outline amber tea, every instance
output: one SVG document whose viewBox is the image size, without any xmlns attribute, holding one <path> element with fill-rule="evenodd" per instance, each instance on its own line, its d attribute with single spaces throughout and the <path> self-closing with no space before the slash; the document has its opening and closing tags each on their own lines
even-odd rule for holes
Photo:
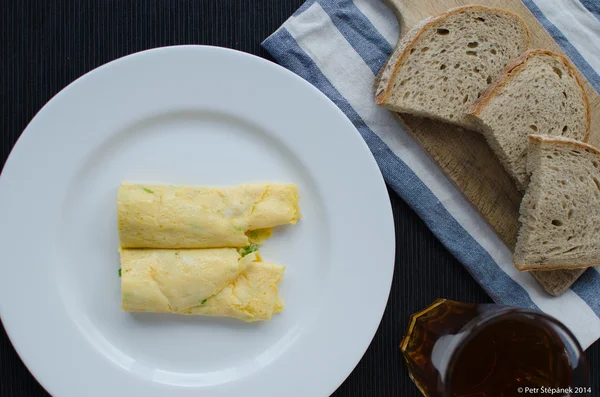
<svg viewBox="0 0 600 397">
<path fill-rule="evenodd" d="M 438 300 L 428 308 L 412 316 L 409 330 L 401 345 L 409 370 L 410 376 L 426 397 L 504 397 L 530 395 L 576 396 L 589 395 L 588 372 L 580 346 L 570 332 L 556 320 L 540 312 L 497 305 L 477 305 L 445 300 Z"/>
</svg>

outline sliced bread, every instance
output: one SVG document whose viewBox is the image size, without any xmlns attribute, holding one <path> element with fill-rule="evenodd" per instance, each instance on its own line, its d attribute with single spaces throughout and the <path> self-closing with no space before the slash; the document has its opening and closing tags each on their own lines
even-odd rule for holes
<svg viewBox="0 0 600 397">
<path fill-rule="evenodd" d="M 530 50 L 510 63 L 499 77 L 470 108 L 469 112 L 509 174 L 513 177 L 519 189 L 524 192 L 528 184 L 527 163 L 527 135 L 534 134 L 560 136 L 586 142 L 590 131 L 590 118 L 588 98 L 572 64 L 563 56 L 544 50 Z"/>
<path fill-rule="evenodd" d="M 509 62 L 526 50 L 529 42 L 529 32 L 524 22 L 518 15 L 504 10 L 480 6 L 465 6 L 452 9 L 441 15 L 425 19 L 405 35 L 379 73 L 375 83 L 376 103 L 394 111 L 432 118 L 470 128 L 474 128 L 473 122 L 466 114 L 467 109 L 485 90 Z"/>
<path fill-rule="evenodd" d="M 583 268 L 600 264 L 600 150 L 581 142 L 566 138 L 534 135 L 529 135 L 527 168 L 531 173 L 531 179 L 520 208 L 520 228 L 513 258 L 514 265 L 521 271 Z"/>
</svg>

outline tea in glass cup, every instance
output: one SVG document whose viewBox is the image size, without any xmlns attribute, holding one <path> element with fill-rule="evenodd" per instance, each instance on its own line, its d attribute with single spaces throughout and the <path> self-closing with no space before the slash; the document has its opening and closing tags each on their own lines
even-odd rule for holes
<svg viewBox="0 0 600 397">
<path fill-rule="evenodd" d="M 491 304 L 472 304 L 441 299 L 411 317 L 408 331 L 400 346 L 405 358 L 411 378 L 424 395 L 430 397 L 505 397 L 529 395 L 582 396 L 590 395 L 588 368 L 580 345 L 570 331 L 556 319 L 538 311 Z"/>
</svg>

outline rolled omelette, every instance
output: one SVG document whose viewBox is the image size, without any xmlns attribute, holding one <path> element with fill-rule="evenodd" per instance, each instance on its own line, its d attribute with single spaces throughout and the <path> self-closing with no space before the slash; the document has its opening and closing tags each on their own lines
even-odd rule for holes
<svg viewBox="0 0 600 397">
<path fill-rule="evenodd" d="M 160 249 L 121 249 L 122 310 L 133 312 L 155 312 L 228 317 L 234 317 L 248 322 L 262 320 L 269 320 L 273 314 L 282 310 L 284 305 L 278 294 L 277 286 L 283 275 L 284 267 L 260 262 L 260 257 L 257 252 L 252 252 L 242 257 L 236 248 L 222 248 L 218 249 L 190 249 L 182 250 Z"/>
<path fill-rule="evenodd" d="M 278 284 L 283 276 L 285 267 L 279 265 L 254 261 L 233 282 L 225 287 L 218 293 L 208 298 L 205 302 L 181 313 L 181 314 L 226 317 L 231 317 L 248 322 L 270 320 L 273 314 L 282 311 L 284 307 L 284 301 L 278 296 Z"/>
<path fill-rule="evenodd" d="M 243 247 L 252 243 L 248 235 L 251 231 L 262 230 L 269 234 L 269 228 L 286 224 L 294 224 L 301 216 L 298 205 L 299 199 L 297 186 L 293 184 L 249 184 L 225 188 L 192 187 L 178 186 L 122 183 L 118 191 L 117 206 L 120 243 L 122 248 L 198 248 Z"/>
</svg>

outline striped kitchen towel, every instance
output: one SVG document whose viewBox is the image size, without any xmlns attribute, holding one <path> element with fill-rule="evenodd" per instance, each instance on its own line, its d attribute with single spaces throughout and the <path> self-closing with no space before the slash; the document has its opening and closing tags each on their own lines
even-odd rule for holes
<svg viewBox="0 0 600 397">
<path fill-rule="evenodd" d="M 549 296 L 529 274 L 517 272 L 512 263 L 511 252 L 436 165 L 388 111 L 375 105 L 372 95 L 375 76 L 387 59 L 397 41 L 398 27 L 395 16 L 381 0 L 309 0 L 274 33 L 263 42 L 263 46 L 280 64 L 296 73 L 318 88 L 334 102 L 354 124 L 370 148 L 386 181 L 417 213 L 454 256 L 460 261 L 497 303 L 540 309 L 558 318 L 571 329 L 585 349 L 600 337 L 600 268 L 589 269 L 568 291 L 558 298 Z M 595 0 L 523 0 L 527 6 L 581 70 L 596 90 L 600 90 L 600 8 Z"/>
</svg>

